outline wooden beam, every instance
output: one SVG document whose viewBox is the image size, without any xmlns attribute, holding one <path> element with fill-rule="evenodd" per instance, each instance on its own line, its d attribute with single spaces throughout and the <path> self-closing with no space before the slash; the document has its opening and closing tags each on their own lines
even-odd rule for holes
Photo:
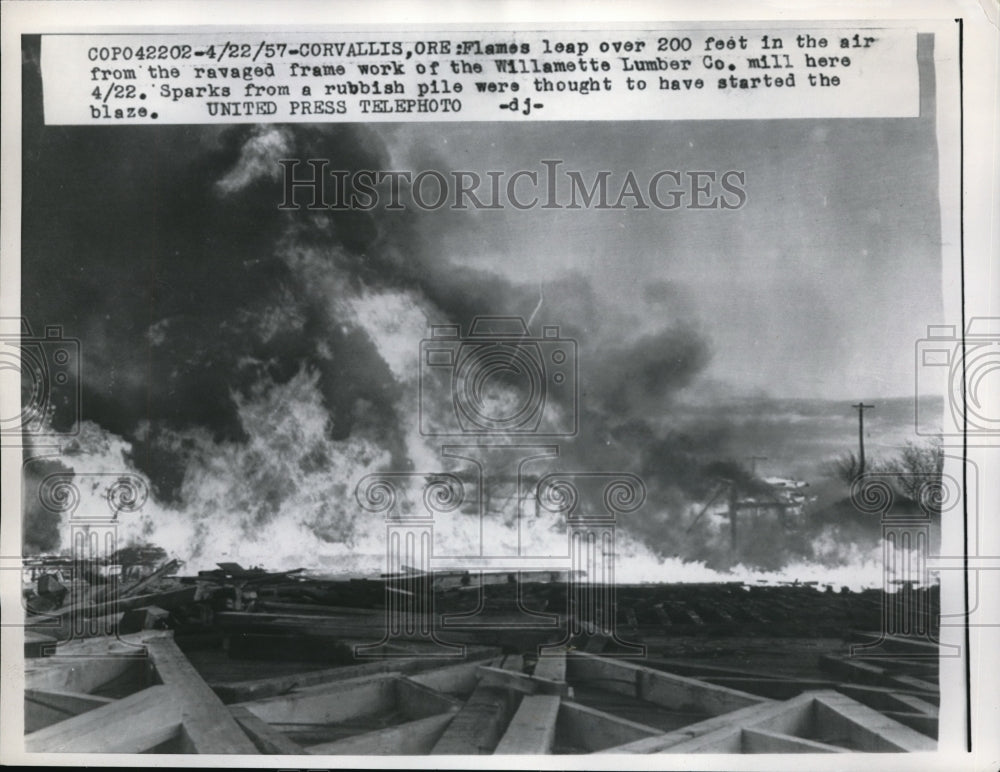
<svg viewBox="0 0 1000 772">
<path fill-rule="evenodd" d="M 766 679 L 707 675 L 698 677 L 698 680 L 731 688 L 775 700 L 785 700 L 790 699 L 806 691 L 810 691 L 834 688 L 838 686 L 838 682 L 827 680 L 781 679 Z"/>
<path fill-rule="evenodd" d="M 385 617 L 371 617 L 355 615 L 273 614 L 254 612 L 225 611 L 217 613 L 214 618 L 214 623 L 224 630 L 232 632 L 279 633 L 309 633 L 314 636 L 370 641 L 377 640 L 385 631 Z M 416 626 L 412 632 L 400 632 L 395 638 L 402 641 L 424 641 L 427 637 L 419 632 L 423 625 L 433 625 L 433 619 L 428 615 L 413 619 Z"/>
<path fill-rule="evenodd" d="M 938 715 L 938 707 L 918 697 L 905 694 L 894 694 L 895 698 L 906 706 L 905 709 L 931 716 L 937 720 Z"/>
<path fill-rule="evenodd" d="M 513 754 L 528 754 L 543 755 L 551 753 L 555 737 L 561 697 L 550 695 L 530 695 L 523 698 L 507 729 L 494 751 L 494 755 Z"/>
<path fill-rule="evenodd" d="M 887 716 L 892 719 L 933 739 L 937 738 L 939 721 L 936 716 L 932 717 L 920 712 L 894 711 L 882 711 Z"/>
<path fill-rule="evenodd" d="M 93 604 L 86 600 L 48 612 L 45 616 L 29 618 L 26 624 L 32 627 L 36 625 L 39 630 L 45 632 L 53 617 L 58 618 L 57 628 L 67 630 L 73 619 L 103 617 L 111 618 L 127 610 L 143 606 L 156 605 L 168 611 L 193 602 L 197 588 L 193 585 L 184 585 L 159 592 L 112 600 Z"/>
<path fill-rule="evenodd" d="M 281 601 L 270 599 L 263 600 L 258 599 L 254 609 L 266 612 L 272 612 L 277 614 L 294 613 L 308 614 L 319 617 L 334 615 L 342 615 L 366 617 L 377 617 L 384 620 L 385 614 L 385 609 L 341 606 L 313 603 L 304 603 Z"/>
<path fill-rule="evenodd" d="M 304 755 L 308 752 L 293 740 L 262 720 L 243 706 L 234 705 L 229 707 L 230 713 L 254 744 L 260 753 L 275 755 Z"/>
<path fill-rule="evenodd" d="M 419 683 L 403 675 L 395 680 L 396 698 L 396 707 L 407 717 L 414 720 L 460 710 L 463 704 L 460 700 Z"/>
<path fill-rule="evenodd" d="M 88 693 L 95 691 L 110 682 L 120 678 L 134 678 L 137 687 L 145 686 L 145 660 L 133 657 L 108 657 L 93 658 L 73 657 L 48 657 L 26 662 L 25 679 L 26 688 L 53 691 L 64 691 Z"/>
<path fill-rule="evenodd" d="M 479 666 L 478 671 L 480 682 L 510 688 L 527 695 L 543 694 L 572 697 L 572 688 L 564 681 L 554 681 L 522 673 L 489 666 Z"/>
<path fill-rule="evenodd" d="M 492 753 L 517 706 L 520 695 L 505 688 L 479 682 L 462 708 L 454 717 L 431 751 L 436 755 L 446 754 L 463 755 L 474 754 L 483 755 Z M 517 672 L 523 665 L 523 658 L 510 656 L 504 659 L 502 667 Z"/>
<path fill-rule="evenodd" d="M 868 661 L 891 675 L 914 675 L 936 679 L 939 669 L 939 664 L 937 660 L 929 660 L 925 658 L 910 659 L 904 656 L 892 657 L 885 656 L 874 658 Z"/>
<path fill-rule="evenodd" d="M 554 682 L 565 682 L 567 669 L 566 656 L 565 651 L 540 654 L 533 673 L 534 677 L 543 679 Z"/>
<path fill-rule="evenodd" d="M 743 728 L 750 727 L 792 735 L 806 735 L 813 727 L 815 693 L 806 693 L 785 702 L 769 702 L 744 708 L 714 717 L 655 737 L 640 739 L 618 746 L 603 749 L 600 753 L 648 753 L 673 752 L 673 747 L 710 734 L 714 734 L 713 741 L 723 741 L 726 732 L 735 726 Z"/>
<path fill-rule="evenodd" d="M 113 636 L 105 636 L 80 639 L 73 639 L 59 643 L 52 656 L 68 658 L 73 657 L 78 657 L 129 656 L 147 659 L 147 653 L 145 647 L 146 642 L 160 638 L 173 638 L 173 632 L 169 630 L 158 630 L 151 629 Z"/>
<path fill-rule="evenodd" d="M 411 680 L 434 689 L 438 691 L 453 695 L 467 696 L 474 690 L 479 681 L 478 668 L 480 664 L 494 664 L 503 661 L 497 658 L 476 662 L 470 662 L 431 670 L 410 676 Z"/>
<path fill-rule="evenodd" d="M 176 736 L 182 724 L 181 709 L 172 690 L 165 686 L 153 686 L 124 698 L 29 734 L 25 738 L 25 750 L 34 753 L 57 752 L 80 753 L 141 753 Z"/>
<path fill-rule="evenodd" d="M 902 688 L 908 690 L 914 689 L 927 692 L 938 692 L 938 685 L 909 675 L 893 673 L 886 669 L 870 662 L 866 662 L 853 658 L 845 658 L 828 655 L 822 655 L 819 660 L 820 668 L 853 682 L 889 688 Z"/>
<path fill-rule="evenodd" d="M 934 751 L 937 746 L 936 741 L 838 692 L 815 692 L 816 724 L 818 734 L 843 736 L 852 749 L 869 752 Z"/>
<path fill-rule="evenodd" d="M 644 660 L 644 664 L 655 669 L 696 678 L 702 678 L 710 676 L 719 676 L 763 680 L 768 679 L 787 680 L 780 676 L 768 673 L 758 672 L 753 669 L 733 668 L 707 664 L 701 661 L 656 657 L 649 657 Z"/>
<path fill-rule="evenodd" d="M 149 575 L 130 585 L 124 587 L 119 590 L 118 597 L 120 599 L 137 596 L 142 590 L 152 586 L 157 582 L 168 574 L 178 569 L 181 564 L 176 560 L 170 560 L 155 570 Z"/>
<path fill-rule="evenodd" d="M 392 672 L 372 675 L 304 688 L 289 694 L 239 704 L 248 709 L 264 721 L 273 724 L 286 724 L 303 722 L 317 724 L 331 724 L 365 716 L 388 712 L 395 707 L 396 699 L 395 681 L 399 674 Z"/>
<path fill-rule="evenodd" d="M 932 696 L 924 692 L 913 691 L 907 692 L 883 688 L 851 684 L 837 684 L 833 689 L 859 702 L 877 710 L 901 710 L 905 711 L 914 710 L 937 716 L 939 707 L 926 697 Z"/>
<path fill-rule="evenodd" d="M 761 729 L 748 729 L 742 729 L 742 745 L 741 752 L 746 753 L 845 753 L 850 751 L 841 747 L 784 734 Z"/>
<path fill-rule="evenodd" d="M 181 708 L 183 717 L 183 734 L 190 744 L 194 752 L 205 754 L 257 754 L 256 747 L 242 730 L 216 695 L 200 676 L 171 638 L 157 638 L 146 643 L 152 662 L 161 681 L 172 689 Z"/>
<path fill-rule="evenodd" d="M 888 653 L 908 654 L 937 661 L 941 656 L 956 656 L 945 652 L 937 641 L 885 634 L 874 631 L 852 631 L 852 635 L 864 644 L 878 643 L 880 649 Z M 864 656 L 864 650 L 860 650 L 859 655 Z M 878 659 L 877 654 L 873 659 Z"/>
<path fill-rule="evenodd" d="M 663 734 L 661 730 L 635 722 L 568 700 L 562 700 L 557 725 L 557 736 L 564 737 L 569 745 L 590 752 L 594 752 Z"/>
<path fill-rule="evenodd" d="M 674 744 L 660 751 L 661 753 L 682 754 L 706 753 L 729 754 L 738 754 L 743 752 L 742 733 L 742 728 L 738 726 L 727 726 L 694 738 Z"/>
<path fill-rule="evenodd" d="M 939 692 L 939 688 L 937 684 L 913 676 L 905 675 L 897 675 L 890 678 L 894 686 L 902 686 L 911 689 L 915 689 L 935 694 Z"/>
<path fill-rule="evenodd" d="M 422 657 L 393 658 L 357 665 L 343 666 L 290 675 L 236 682 L 222 682 L 209 684 L 226 704 L 256 700 L 288 693 L 292 690 L 366 676 L 391 672 L 414 674 L 439 667 L 441 660 Z M 498 655 L 499 650 L 494 653 L 488 651 L 482 660 Z"/>
<path fill-rule="evenodd" d="M 454 717 L 455 713 L 446 713 L 417 720 L 335 741 L 309 746 L 306 750 L 309 754 L 324 755 L 426 755 L 430 752 Z"/>
<path fill-rule="evenodd" d="M 693 710 L 711 715 L 717 715 L 753 705 L 760 705 L 771 701 L 759 696 L 634 664 L 583 654 L 576 654 L 569 658 L 568 671 L 570 681 L 586 682 L 603 689 L 636 697 L 675 710 Z"/>
<path fill-rule="evenodd" d="M 96 696 L 84 693 L 67 691 L 52 691 L 32 689 L 26 689 L 24 695 L 24 710 L 25 732 L 31 733 L 53 724 L 113 702 L 110 698 Z"/>
</svg>

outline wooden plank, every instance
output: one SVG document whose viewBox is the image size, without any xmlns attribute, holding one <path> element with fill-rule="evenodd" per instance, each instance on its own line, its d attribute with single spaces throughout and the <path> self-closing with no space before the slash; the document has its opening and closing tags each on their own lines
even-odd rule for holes
<svg viewBox="0 0 1000 772">
<path fill-rule="evenodd" d="M 708 664 L 704 662 L 660 657 L 649 657 L 644 660 L 644 664 L 655 669 L 696 678 L 701 678 L 709 676 L 720 676 L 761 680 L 766 679 L 778 679 L 782 678 L 773 674 L 758 672 L 752 669 L 740 669 Z"/>
<path fill-rule="evenodd" d="M 906 706 L 906 709 L 927 715 L 937 719 L 938 715 L 938 707 L 918 697 L 904 694 L 894 694 L 895 698 Z"/>
<path fill-rule="evenodd" d="M 936 717 L 938 712 L 937 705 L 926 699 L 928 693 L 920 692 L 906 692 L 882 688 L 850 684 L 837 684 L 834 689 L 861 703 L 877 710 L 897 710 L 923 712 Z"/>
<path fill-rule="evenodd" d="M 146 643 L 147 649 L 160 680 L 175 694 L 182 711 L 183 721 L 183 734 L 194 752 L 205 754 L 257 754 L 256 747 L 242 730 L 216 695 L 200 676 L 171 638 L 157 638 Z"/>
<path fill-rule="evenodd" d="M 784 702 L 770 702 L 741 709 L 714 717 L 655 737 L 640 739 L 618 746 L 606 748 L 600 753 L 649 753 L 672 752 L 672 747 L 713 733 L 713 741 L 728 742 L 725 738 L 725 732 L 735 726 L 741 728 L 752 727 L 786 734 L 797 735 L 807 734 L 814 724 L 814 711 L 815 693 L 810 692 Z"/>
<path fill-rule="evenodd" d="M 912 690 L 894 689 L 856 684 L 839 683 L 832 687 L 835 691 L 839 691 L 854 699 L 877 709 L 888 707 L 889 709 L 900 704 L 896 698 L 903 695 L 917 697 L 931 705 L 937 706 L 940 700 L 939 693 L 919 690 Z"/>
<path fill-rule="evenodd" d="M 393 658 L 360 664 L 330 668 L 283 676 L 234 682 L 214 682 L 209 684 L 226 704 L 256 700 L 288 693 L 296 689 L 389 672 L 397 672 L 405 674 L 414 674 L 440 667 L 441 660 L 417 656 L 409 658 Z M 486 661 L 500 653 L 494 649 L 476 657 L 477 662 Z M 474 679 L 468 690 L 474 688 Z"/>
<path fill-rule="evenodd" d="M 484 755 L 492 753 L 517 706 L 520 695 L 505 688 L 479 682 L 461 709 L 454 717 L 431 751 L 434 755 L 451 754 L 463 755 L 472 754 Z M 507 656 L 501 667 L 517 672 L 523 665 L 523 659 L 518 656 Z"/>
<path fill-rule="evenodd" d="M 792 679 L 783 680 L 734 677 L 713 675 L 698 677 L 698 680 L 727 687 L 775 700 L 785 700 L 790 699 L 806 691 L 810 691 L 835 688 L 839 685 L 837 681 L 825 680 L 814 680 Z"/>
<path fill-rule="evenodd" d="M 594 752 L 663 734 L 661 730 L 635 722 L 568 700 L 562 700 L 557 725 L 557 737 L 565 738 L 566 744 L 590 752 Z"/>
<path fill-rule="evenodd" d="M 356 615 L 274 614 L 255 612 L 226 611 L 215 614 L 214 621 L 223 630 L 237 632 L 308 632 L 314 636 L 326 636 L 369 641 L 376 640 L 385 632 L 386 621 L 384 616 L 372 617 Z M 434 622 L 432 615 L 423 615 L 413 620 L 415 626 L 412 632 L 401 631 L 393 637 L 402 641 L 424 641 L 427 637 L 418 631 Z"/>
<path fill-rule="evenodd" d="M 939 689 L 938 685 L 923 679 L 908 675 L 896 675 L 891 678 L 892 684 L 919 690 L 931 693 L 938 693 Z"/>
<path fill-rule="evenodd" d="M 53 724 L 113 702 L 110 698 L 96 696 L 84 693 L 67 691 L 52 691 L 32 689 L 26 689 L 24 695 L 24 710 L 25 732 L 31 733 Z"/>
<path fill-rule="evenodd" d="M 462 707 L 463 702 L 451 696 L 433 689 L 404 676 L 395 679 L 396 699 L 396 707 L 408 718 L 414 720 L 428 717 L 448 712 L 456 712 Z"/>
<path fill-rule="evenodd" d="M 828 655 L 822 655 L 819 659 L 819 665 L 821 669 L 848 680 L 880 686 L 888 686 L 887 675 L 882 669 L 873 664 L 853 659 L 846 659 L 838 656 Z"/>
<path fill-rule="evenodd" d="M 565 682 L 567 669 L 566 656 L 566 651 L 563 651 L 543 654 L 539 657 L 533 672 L 534 677 L 543 679 L 554 682 Z"/>
<path fill-rule="evenodd" d="M 373 608 L 330 605 L 323 603 L 308 603 L 281 601 L 269 599 L 258 600 L 254 608 L 264 612 L 270 612 L 279 614 L 288 613 L 296 613 L 320 616 L 340 615 L 385 618 L 385 610 Z"/>
<path fill-rule="evenodd" d="M 493 658 L 488 660 L 476 662 L 470 662 L 431 670 L 410 676 L 413 681 L 446 694 L 467 696 L 474 690 L 479 681 L 478 670 L 479 665 L 487 663 L 496 663 L 501 660 Z"/>
<path fill-rule="evenodd" d="M 260 753 L 275 755 L 305 755 L 307 751 L 286 735 L 275 729 L 243 706 L 234 705 L 229 707 L 230 713 L 254 744 Z"/>
<path fill-rule="evenodd" d="M 938 720 L 936 716 L 932 717 L 920 712 L 892 711 L 883 711 L 883 714 L 894 720 L 929 737 L 936 739 L 938 732 Z"/>
<path fill-rule="evenodd" d="M 864 644 L 877 642 L 882 650 L 888 653 L 902 653 L 935 660 L 942 656 L 942 650 L 939 642 L 923 639 L 883 634 L 875 631 L 852 631 L 852 635 Z M 865 657 L 866 649 L 858 649 L 858 656 Z M 870 655 L 874 659 L 878 660 L 878 655 Z"/>
<path fill-rule="evenodd" d="M 729 754 L 738 754 L 743 752 L 742 729 L 738 726 L 731 726 L 721 728 L 709 733 L 677 743 L 661 750 L 660 753 L 683 754 L 708 753 Z"/>
<path fill-rule="evenodd" d="M 742 753 L 844 753 L 850 751 L 841 747 L 784 734 L 760 729 L 752 729 L 748 728 L 742 730 Z"/>
<path fill-rule="evenodd" d="M 494 667 L 482 665 L 477 668 L 481 683 L 502 686 L 529 695 L 542 694 L 572 697 L 572 688 L 564 681 L 554 681 Z"/>
<path fill-rule="evenodd" d="M 176 736 L 182 724 L 181 709 L 172 690 L 165 686 L 154 686 L 124 698 L 29 734 L 25 738 L 25 747 L 28 752 L 37 753 L 49 752 L 92 753 L 141 753 Z"/>
<path fill-rule="evenodd" d="M 53 653 L 54 657 L 86 657 L 91 658 L 111 655 L 120 656 L 130 655 L 134 657 L 147 658 L 147 653 L 145 647 L 146 642 L 160 638 L 173 638 L 173 632 L 169 630 L 154 630 L 150 629 L 116 636 L 104 636 L 81 639 L 74 639 L 59 643 Z"/>
<path fill-rule="evenodd" d="M 838 692 L 815 692 L 816 725 L 818 732 L 825 734 L 834 733 L 845 737 L 853 749 L 868 752 L 933 751 L 937 745 L 934 740 Z"/>
<path fill-rule="evenodd" d="M 264 721 L 273 724 L 311 723 L 316 724 L 332 724 L 360 717 L 389 712 L 395 707 L 396 698 L 395 681 L 399 674 L 390 672 L 303 688 L 287 695 L 240 703 Z"/>
<path fill-rule="evenodd" d="M 92 658 L 77 658 L 49 657 L 31 661 L 31 665 L 25 669 L 25 688 L 53 691 L 64 691 L 88 693 L 98 689 L 108 682 L 125 677 L 134 677 L 137 688 L 145 685 L 145 660 L 130 657 L 108 657 Z"/>
<path fill-rule="evenodd" d="M 900 657 L 886 657 L 871 658 L 870 663 L 882 668 L 885 672 L 891 675 L 905 674 L 934 679 L 936 678 L 939 670 L 939 664 L 937 660 L 917 659 L 911 659 Z"/>
<path fill-rule="evenodd" d="M 494 751 L 494 755 L 513 754 L 528 754 L 543 755 L 551 753 L 555 737 L 561 697 L 550 695 L 530 695 L 523 698 L 507 729 Z"/>
<path fill-rule="evenodd" d="M 197 588 L 193 585 L 185 586 L 181 585 L 164 591 L 92 604 L 88 601 L 83 601 L 62 608 L 47 612 L 47 616 L 29 618 L 25 623 L 51 634 L 46 628 L 52 617 L 59 617 L 59 629 L 66 629 L 74 618 L 112 617 L 130 609 L 153 605 L 158 606 L 168 611 L 193 602 Z"/>
<path fill-rule="evenodd" d="M 151 586 L 179 568 L 180 564 L 177 560 L 169 560 L 146 577 L 133 584 L 125 587 L 120 590 L 118 595 L 119 599 L 137 596 L 143 590 Z"/>
<path fill-rule="evenodd" d="M 575 654 L 568 659 L 568 672 L 570 681 L 580 681 L 611 691 L 632 696 L 675 710 L 686 710 L 717 715 L 753 705 L 759 705 L 771 702 L 763 697 L 634 664 L 583 654 Z"/>
<path fill-rule="evenodd" d="M 325 755 L 426 755 L 430 752 L 454 717 L 454 712 L 429 717 L 331 742 L 309 746 L 306 750 L 308 754 Z"/>
<path fill-rule="evenodd" d="M 819 661 L 820 668 L 853 682 L 888 688 L 903 688 L 909 690 L 915 689 L 928 692 L 938 692 L 938 686 L 932 682 L 909 675 L 893 673 L 882 667 L 871 662 L 866 662 L 851 658 L 844 658 L 828 655 L 822 655 Z"/>
</svg>

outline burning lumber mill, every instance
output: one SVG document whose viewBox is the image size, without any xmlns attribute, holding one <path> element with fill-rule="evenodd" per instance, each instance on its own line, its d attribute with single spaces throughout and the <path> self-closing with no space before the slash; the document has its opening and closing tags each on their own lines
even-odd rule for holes
<svg viewBox="0 0 1000 772">
<path fill-rule="evenodd" d="M 42 573 L 26 597 L 24 739 L 28 753 L 269 754 L 299 756 L 465 754 L 845 753 L 934 750 L 938 728 L 937 588 L 906 585 L 891 592 L 802 584 L 751 585 L 738 583 L 588 586 L 572 574 L 528 571 L 423 572 L 409 567 L 398 574 L 348 578 L 312 575 L 302 570 L 274 572 L 227 563 L 194 576 L 180 576 L 177 562 L 167 561 L 142 578 L 59 593 L 51 574 Z M 908 627 L 896 625 L 905 612 Z"/>
</svg>

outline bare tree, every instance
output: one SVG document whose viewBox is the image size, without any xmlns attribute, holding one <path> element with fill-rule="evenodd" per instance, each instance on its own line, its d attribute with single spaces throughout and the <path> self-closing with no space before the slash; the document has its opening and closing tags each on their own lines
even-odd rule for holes
<svg viewBox="0 0 1000 772">
<path fill-rule="evenodd" d="M 837 478 L 850 485 L 859 477 L 862 472 L 862 468 L 859 457 L 853 452 L 846 452 L 830 463 L 831 473 Z"/>
<path fill-rule="evenodd" d="M 940 482 L 943 468 L 943 451 L 938 443 L 928 442 L 921 444 L 908 441 L 897 457 L 887 460 L 869 459 L 863 471 L 859 457 L 853 452 L 846 452 L 830 463 L 829 470 L 832 475 L 850 486 L 864 473 L 889 477 L 898 497 L 932 508 L 936 506 L 933 490 L 935 483 Z"/>
<path fill-rule="evenodd" d="M 933 506 L 935 500 L 925 494 L 941 479 L 944 458 L 942 449 L 938 443 L 928 442 L 921 444 L 907 442 L 899 456 L 887 462 L 880 463 L 876 471 L 883 474 L 892 475 L 898 493 L 913 501 L 919 501 L 923 495 L 925 505 Z"/>
</svg>

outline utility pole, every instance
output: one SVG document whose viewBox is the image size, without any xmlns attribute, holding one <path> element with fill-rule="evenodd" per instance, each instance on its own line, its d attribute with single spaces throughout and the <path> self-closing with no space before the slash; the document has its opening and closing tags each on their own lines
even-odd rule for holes
<svg viewBox="0 0 1000 772">
<path fill-rule="evenodd" d="M 739 504 L 738 497 L 738 493 L 735 481 L 730 481 L 728 500 L 729 508 L 731 553 L 735 560 L 737 548 L 737 521 Z"/>
<path fill-rule="evenodd" d="M 863 411 L 866 409 L 872 409 L 875 405 L 867 405 L 861 402 L 851 406 L 858 410 L 859 424 L 859 468 L 858 475 L 864 474 L 865 468 L 864 433 Z"/>
</svg>

